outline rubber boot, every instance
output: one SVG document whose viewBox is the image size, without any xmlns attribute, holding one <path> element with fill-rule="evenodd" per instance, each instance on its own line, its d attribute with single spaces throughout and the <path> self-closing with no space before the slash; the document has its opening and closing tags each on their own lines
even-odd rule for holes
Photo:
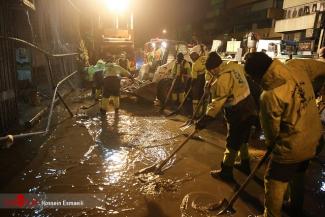
<svg viewBox="0 0 325 217">
<path fill-rule="evenodd" d="M 109 99 L 107 98 L 103 98 L 101 99 L 99 105 L 100 103 L 100 114 L 102 115 L 106 115 L 108 105 L 109 101 Z"/>
<path fill-rule="evenodd" d="M 185 98 L 185 92 L 183 92 L 179 94 L 179 103 L 182 104 L 184 102 Z"/>
<path fill-rule="evenodd" d="M 234 182 L 233 173 L 233 167 L 227 166 L 222 163 L 221 165 L 221 169 L 219 170 L 214 170 L 210 171 L 210 174 L 213 178 L 220 179 L 226 182 Z"/>
<path fill-rule="evenodd" d="M 114 110 L 115 108 L 115 113 L 118 113 L 119 112 L 120 102 L 119 96 L 112 96 L 111 98 L 113 102 Z"/>
<path fill-rule="evenodd" d="M 244 173 L 247 175 L 249 175 L 251 172 L 250 166 L 250 162 L 248 158 L 247 160 L 241 160 L 241 162 L 239 163 L 236 162 L 234 165 L 235 168 Z"/>
</svg>

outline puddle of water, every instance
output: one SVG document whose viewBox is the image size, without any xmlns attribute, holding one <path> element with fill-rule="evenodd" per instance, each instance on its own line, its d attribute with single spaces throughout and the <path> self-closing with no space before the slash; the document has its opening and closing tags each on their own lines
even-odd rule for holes
<svg viewBox="0 0 325 217">
<path fill-rule="evenodd" d="M 61 162 L 62 156 L 67 154 L 66 151 L 69 147 L 67 144 L 51 148 L 49 160 L 43 164 L 43 168 L 34 175 L 34 184 L 37 187 L 32 187 L 28 192 L 35 193 L 51 189 L 52 192 L 62 191 L 65 192 L 69 191 L 98 193 L 104 192 L 108 195 L 105 201 L 105 206 L 99 207 L 90 211 L 86 211 L 87 214 L 101 213 L 103 210 L 106 215 L 113 215 L 124 216 L 124 212 L 134 213 L 136 208 L 146 195 L 156 196 L 165 192 L 177 192 L 181 184 L 185 180 L 177 180 L 167 179 L 157 176 L 146 177 L 144 182 L 139 181 L 138 177 L 134 177 L 134 172 L 144 167 L 163 160 L 170 154 L 173 149 L 172 144 L 164 145 L 165 140 L 169 140 L 171 144 L 175 138 L 175 134 L 163 128 L 166 121 L 162 118 L 129 116 L 120 112 L 118 116 L 108 113 L 106 117 L 97 116 L 93 117 L 89 117 L 85 114 L 77 116 L 76 126 L 85 127 L 92 140 L 92 141 L 83 153 L 82 151 L 79 160 L 68 164 L 74 165 L 72 171 L 68 170 L 67 162 Z M 35 210 L 31 216 L 47 216 L 47 210 Z M 166 167 L 171 166 L 175 162 L 176 156 L 167 163 Z M 76 214 L 71 214 L 71 216 L 82 216 L 81 211 Z M 48 216 L 58 216 L 58 214 L 52 213 Z M 48 184 L 49 178 L 53 178 L 50 185 Z M 82 177 L 82 180 L 77 180 L 76 177 Z M 16 216 L 25 216 L 25 214 Z"/>
</svg>

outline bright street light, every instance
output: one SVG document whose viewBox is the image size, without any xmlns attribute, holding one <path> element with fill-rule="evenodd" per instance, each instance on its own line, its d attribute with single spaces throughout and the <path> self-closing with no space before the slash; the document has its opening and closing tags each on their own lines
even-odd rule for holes
<svg viewBox="0 0 325 217">
<path fill-rule="evenodd" d="M 115 12 L 120 13 L 125 11 L 129 8 L 130 2 L 130 0 L 105 0 L 106 7 L 110 10 Z"/>
<path fill-rule="evenodd" d="M 163 48 L 167 48 L 167 42 L 165 41 L 163 41 L 161 45 L 162 47 Z"/>
</svg>

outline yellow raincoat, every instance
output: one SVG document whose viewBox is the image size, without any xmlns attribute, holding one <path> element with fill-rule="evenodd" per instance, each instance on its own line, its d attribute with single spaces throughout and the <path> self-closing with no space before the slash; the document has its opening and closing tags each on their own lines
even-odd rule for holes
<svg viewBox="0 0 325 217">
<path fill-rule="evenodd" d="M 321 123 L 315 101 L 315 97 L 311 81 L 320 73 L 325 71 L 325 64 L 320 64 L 314 60 L 294 60 L 290 61 L 285 65 L 278 60 L 274 60 L 262 80 L 262 86 L 264 90 L 260 99 L 260 115 L 261 123 L 265 132 L 266 141 L 267 145 L 274 145 L 273 160 L 279 163 L 297 163 L 314 157 L 316 148 L 321 136 Z"/>
<path fill-rule="evenodd" d="M 211 117 L 215 117 L 220 110 L 221 110 L 223 106 L 233 106 L 237 104 L 244 99 L 250 95 L 250 91 L 245 75 L 245 71 L 243 66 L 232 62 L 227 63 L 222 63 L 220 66 L 220 73 L 216 77 L 215 81 L 213 82 L 210 90 L 213 97 L 212 102 L 208 106 L 206 114 Z"/>
<path fill-rule="evenodd" d="M 205 66 L 206 58 L 208 57 L 204 56 L 200 56 L 193 64 L 192 66 L 191 77 L 193 79 L 197 79 L 198 77 L 198 75 L 204 74 L 206 72 L 206 68 Z"/>
</svg>

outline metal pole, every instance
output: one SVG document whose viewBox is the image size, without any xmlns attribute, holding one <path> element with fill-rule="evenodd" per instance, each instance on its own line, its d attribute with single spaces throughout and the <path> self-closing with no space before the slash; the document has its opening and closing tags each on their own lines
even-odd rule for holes
<svg viewBox="0 0 325 217">
<path fill-rule="evenodd" d="M 47 55 L 46 59 L 47 58 L 49 70 L 50 78 L 53 89 L 55 88 L 55 86 L 53 78 L 53 72 L 50 59 Z M 71 117 L 73 117 L 73 113 L 72 112 L 61 96 L 58 92 L 57 93 L 58 97 L 61 101 L 69 113 Z M 56 94 L 56 92 L 53 93 Z M 57 90 L 57 86 L 56 89 Z M 55 96 L 54 97 L 55 99 Z"/>
<path fill-rule="evenodd" d="M 57 93 L 58 87 L 65 81 L 77 73 L 77 71 L 76 71 L 72 73 L 68 76 L 63 79 L 59 82 L 58 83 L 54 91 L 54 92 L 51 105 L 50 112 L 48 120 L 47 128 L 46 128 L 47 130 L 45 131 L 48 131 L 50 126 L 51 119 L 53 111 L 53 109 L 55 101 L 55 97 Z"/>
<path fill-rule="evenodd" d="M 70 78 L 78 72 L 76 71 L 75 71 L 60 81 L 58 83 L 56 87 L 55 88 L 54 93 L 52 99 L 49 116 L 48 117 L 47 125 L 45 131 L 41 131 L 29 133 L 18 134 L 16 135 L 12 135 L 13 139 L 22 138 L 36 135 L 47 134 L 49 131 L 52 117 L 54 105 L 55 103 L 56 94 L 58 89 L 61 85 L 64 82 L 68 79 Z M 0 137 L 0 142 L 8 139 L 8 136 L 4 136 L 6 137 Z"/>
<path fill-rule="evenodd" d="M 64 72 L 64 76 L 68 75 L 67 74 L 66 66 L 63 58 L 61 58 L 61 60 L 63 67 Z M 74 90 L 75 89 L 72 84 L 70 79 L 69 81 L 68 79 L 68 82 L 72 90 Z"/>
<path fill-rule="evenodd" d="M 55 57 L 59 57 L 76 56 L 80 54 L 78 53 L 74 53 L 56 54 L 52 54 L 36 45 L 21 39 L 13 37 L 9 37 L 3 36 L 0 35 L 0 39 L 6 40 L 10 40 L 15 42 L 20 43 L 38 51 L 46 55 L 46 56 Z"/>
</svg>

